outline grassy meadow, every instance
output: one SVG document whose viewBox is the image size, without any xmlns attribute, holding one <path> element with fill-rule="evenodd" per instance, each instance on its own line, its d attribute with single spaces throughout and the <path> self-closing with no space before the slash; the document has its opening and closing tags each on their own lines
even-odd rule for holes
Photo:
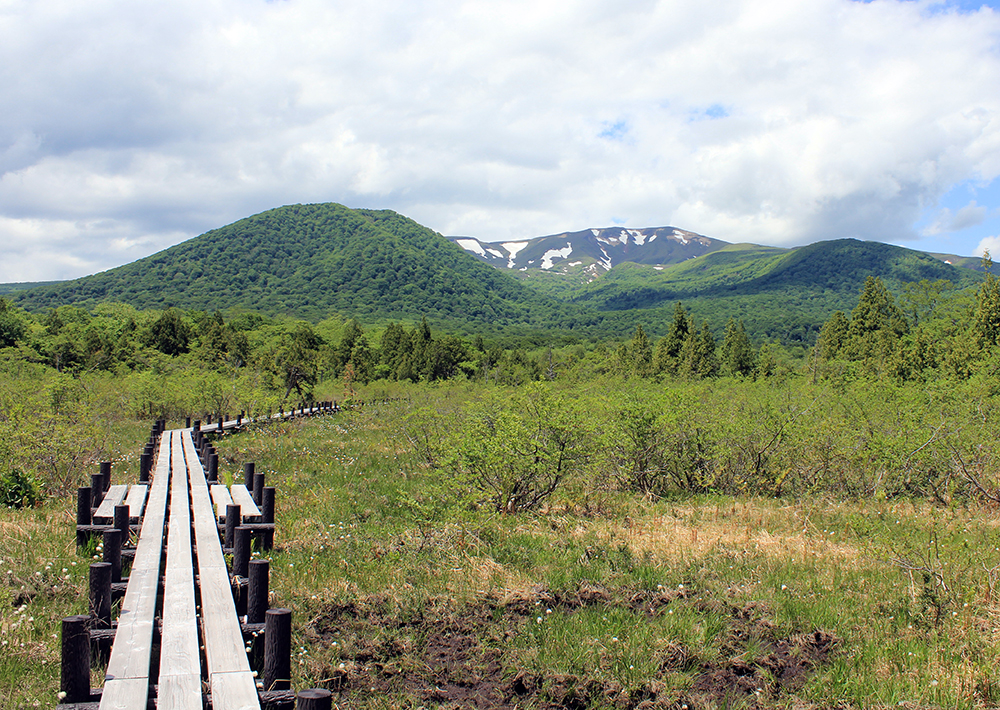
<svg viewBox="0 0 1000 710">
<path fill-rule="evenodd" d="M 650 708 L 996 707 L 1000 700 L 1000 589 L 1000 532 L 994 503 L 973 491 L 973 480 L 992 492 L 994 424 L 988 398 L 905 389 L 866 398 L 857 390 L 753 383 L 679 385 L 675 392 L 609 381 L 535 392 L 553 408 L 537 410 L 549 423 L 570 412 L 575 456 L 555 490 L 530 510 L 499 509 L 482 463 L 497 441 L 475 439 L 477 418 L 489 412 L 521 441 L 532 434 L 508 412 L 530 410 L 533 395 L 467 383 L 371 388 L 363 394 L 399 399 L 331 416 L 247 430 L 219 440 L 222 476 L 233 477 L 251 460 L 277 490 L 277 545 L 270 555 L 272 605 L 293 609 L 293 688 L 329 687 L 339 708 L 481 707 Z M 74 498 L 66 493 L 24 510 L 0 509 L 0 708 L 54 706 L 59 685 L 59 619 L 87 611 L 87 567 L 96 551 L 74 549 Z M 660 411 L 661 448 L 690 467 L 655 486 L 636 491 L 627 425 L 638 401 Z M 122 422 L 100 451 L 115 458 L 115 480 L 133 480 L 145 425 Z M 736 435 L 767 442 L 762 432 L 780 430 L 761 465 Z M 702 431 L 704 460 L 692 461 L 689 432 Z M 478 459 L 463 447 L 471 440 L 486 452 Z M 851 417 L 864 408 L 868 431 Z M 951 476 L 936 470 L 951 461 Z"/>
</svg>

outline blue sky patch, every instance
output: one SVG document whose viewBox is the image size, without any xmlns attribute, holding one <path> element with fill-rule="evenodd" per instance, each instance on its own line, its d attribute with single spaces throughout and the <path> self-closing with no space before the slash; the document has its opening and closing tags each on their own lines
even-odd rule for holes
<svg viewBox="0 0 1000 710">
<path fill-rule="evenodd" d="M 603 122 L 604 128 L 599 134 L 599 137 L 616 141 L 623 141 L 629 130 L 629 127 L 626 121 L 622 120 L 613 123 Z"/>
</svg>

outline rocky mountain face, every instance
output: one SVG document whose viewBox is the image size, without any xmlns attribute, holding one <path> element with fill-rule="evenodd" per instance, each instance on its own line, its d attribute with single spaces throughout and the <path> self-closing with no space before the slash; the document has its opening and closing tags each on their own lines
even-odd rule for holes
<svg viewBox="0 0 1000 710">
<path fill-rule="evenodd" d="M 568 232 L 522 240 L 488 243 L 472 237 L 448 237 L 454 242 L 481 260 L 499 268 L 520 271 L 535 269 L 554 272 L 583 271 L 593 279 L 604 274 L 620 263 L 629 262 L 658 266 L 674 264 L 715 251 L 727 245 L 725 242 L 674 227 L 631 229 L 618 227 Z"/>
</svg>

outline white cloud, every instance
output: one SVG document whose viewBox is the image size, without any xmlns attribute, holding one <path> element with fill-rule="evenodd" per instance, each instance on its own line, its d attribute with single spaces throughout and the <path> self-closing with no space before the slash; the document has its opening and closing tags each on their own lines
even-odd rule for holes
<svg viewBox="0 0 1000 710">
<path fill-rule="evenodd" d="M 318 0 L 186 0 L 149 6 L 115 0 L 35 2 L 8 0 L 0 9 L 0 93 L 6 98 L 0 127 L 0 281 L 73 276 L 119 263 L 263 209 L 287 203 L 330 200 L 399 211 L 441 232 L 500 241 L 610 224 L 620 216 L 631 226 L 673 225 L 732 241 L 791 244 L 844 235 L 899 242 L 919 238 L 912 224 L 954 184 L 971 179 L 988 181 L 1000 174 L 999 13 L 988 8 L 965 14 L 937 9 L 931 2 L 824 0 L 706 0 L 696 6 L 679 0 L 439 0 L 332 4 Z M 981 222 L 988 207 L 972 204 L 933 221 L 942 232 Z"/>
<path fill-rule="evenodd" d="M 957 231 L 982 224 L 987 216 L 987 207 L 978 205 L 974 199 L 967 205 L 954 212 L 948 208 L 941 209 L 932 223 L 922 230 L 923 235 L 928 236 Z"/>
<path fill-rule="evenodd" d="M 983 256 L 986 251 L 990 251 L 991 256 L 997 255 L 995 256 L 1000 259 L 1000 236 L 989 236 L 981 240 L 973 253 L 974 256 Z"/>
</svg>

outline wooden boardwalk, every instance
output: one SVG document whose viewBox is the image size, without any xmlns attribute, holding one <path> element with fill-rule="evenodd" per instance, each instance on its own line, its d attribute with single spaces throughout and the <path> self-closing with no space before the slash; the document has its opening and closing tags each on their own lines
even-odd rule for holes
<svg viewBox="0 0 1000 710">
<path fill-rule="evenodd" d="M 213 710 L 247 710 L 260 708 L 255 681 L 249 665 L 220 538 L 203 466 L 197 458 L 190 430 L 165 431 L 161 441 L 145 515 L 110 658 L 100 705 L 100 710 L 125 710 L 147 707 L 151 687 L 156 685 L 158 708 L 201 710 L 204 706 L 202 679 L 206 679 Z M 153 657 L 155 619 L 161 619 L 159 657 Z"/>
<path fill-rule="evenodd" d="M 266 550 L 273 537 L 274 488 L 263 488 L 264 475 L 253 472 L 253 464 L 246 464 L 245 481 L 229 487 L 208 479 L 217 459 L 203 434 L 218 434 L 250 424 L 339 411 L 335 402 L 254 420 L 223 420 L 209 426 L 162 431 L 162 424 L 154 429 L 140 470 L 150 473 L 151 481 L 133 485 L 104 485 L 105 494 L 96 510 L 88 505 L 92 489 L 79 489 L 77 541 L 83 545 L 88 535 L 103 534 L 106 541 L 121 528 L 126 539 L 138 529 L 138 540 L 133 554 L 130 550 L 121 555 L 134 558 L 128 579 L 112 585 L 110 570 L 106 570 L 105 592 L 91 590 L 91 616 L 64 619 L 63 688 L 73 687 L 73 698 L 65 699 L 65 710 L 261 710 L 263 697 L 267 706 L 292 707 L 296 696 L 288 689 L 288 639 L 283 631 L 277 631 L 279 621 L 290 629 L 290 611 L 268 610 L 265 618 L 240 621 L 234 599 L 234 588 L 242 595 L 249 580 L 234 575 L 226 564 L 219 523 L 231 511 L 240 513 L 229 523 L 243 536 L 243 547 L 235 552 L 246 575 L 250 534 L 260 534 Z M 97 693 L 88 692 L 89 663 L 69 671 L 74 651 L 67 652 L 67 623 L 79 618 L 89 623 L 101 618 L 94 599 L 124 592 L 116 629 L 90 627 L 88 645 L 113 637 L 103 689 Z M 245 638 L 246 629 L 266 632 L 263 675 L 275 689 L 262 692 L 249 662 Z M 264 562 L 264 583 L 250 582 L 249 602 L 261 617 L 265 616 L 268 566 Z M 304 707 L 329 708 L 329 692 L 318 689 L 303 691 Z M 90 570 L 93 584 L 95 568 L 113 566 L 105 563 L 95 563 Z M 110 477 L 110 464 L 102 464 L 102 472 Z M 274 613 L 275 633 L 267 633 Z M 213 466 L 202 466 L 211 457 Z M 76 649 L 85 656 L 87 647 Z"/>
</svg>

